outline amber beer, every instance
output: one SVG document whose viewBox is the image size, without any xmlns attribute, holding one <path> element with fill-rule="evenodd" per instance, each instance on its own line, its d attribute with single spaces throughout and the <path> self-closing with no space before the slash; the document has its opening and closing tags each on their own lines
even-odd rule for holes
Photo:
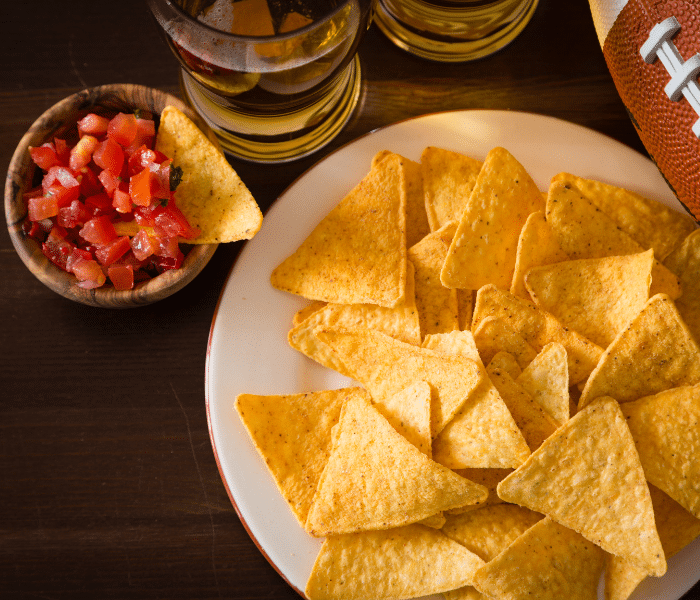
<svg viewBox="0 0 700 600">
<path fill-rule="evenodd" d="M 224 148 L 233 154 L 256 161 L 280 162 L 308 154 L 328 142 L 342 127 L 354 109 L 359 93 L 360 76 L 356 50 L 371 17 L 371 0 L 184 0 L 176 5 L 159 0 L 149 0 L 149 4 L 181 66 L 182 91 L 188 101 L 212 126 Z"/>
</svg>

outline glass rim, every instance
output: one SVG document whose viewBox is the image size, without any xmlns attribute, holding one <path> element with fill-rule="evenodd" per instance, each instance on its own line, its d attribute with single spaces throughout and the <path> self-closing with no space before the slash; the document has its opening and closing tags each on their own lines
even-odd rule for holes
<svg viewBox="0 0 700 600">
<path fill-rule="evenodd" d="M 334 18 L 348 3 L 359 0 L 342 0 L 337 7 L 323 18 L 315 21 L 305 26 L 286 33 L 263 36 L 248 36 L 230 33 L 218 29 L 200 21 L 193 17 L 172 0 L 146 0 L 149 7 L 153 13 L 151 5 L 156 4 L 168 7 L 178 13 L 180 17 L 189 22 L 195 29 L 217 35 L 226 40 L 242 42 L 247 44 L 268 43 L 280 40 L 284 40 L 291 39 L 310 32 Z M 368 11 L 371 7 L 374 0 L 371 0 L 368 4 Z"/>
</svg>

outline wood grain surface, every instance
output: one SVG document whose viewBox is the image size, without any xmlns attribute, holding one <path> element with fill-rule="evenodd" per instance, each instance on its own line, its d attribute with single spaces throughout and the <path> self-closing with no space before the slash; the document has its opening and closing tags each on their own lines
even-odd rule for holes
<svg viewBox="0 0 700 600">
<path fill-rule="evenodd" d="M 181 598 L 290 599 L 298 597 L 269 564 L 246 533 L 229 501 L 213 456 L 206 417 L 204 391 L 206 353 L 210 325 L 221 289 L 243 243 L 221 245 L 197 278 L 179 292 L 154 304 L 127 311 L 106 310 L 69 301 L 40 283 L 19 258 L 4 227 L 0 237 L 0 598 L 81 600 Z M 515 110 L 550 115 L 583 125 L 644 151 L 609 75 L 597 40 L 586 0 L 543 0 L 523 34 L 501 52 L 470 64 L 435 64 L 409 55 L 393 46 L 373 24 L 360 47 L 363 81 L 361 106 L 345 130 L 329 147 L 309 158 L 281 166 L 259 166 L 230 160 L 265 212 L 287 186 L 325 154 L 378 127 L 418 115 L 444 110 L 481 108 Z M 0 164 L 6 173 L 13 153 L 29 126 L 51 105 L 83 88 L 112 83 L 141 84 L 179 95 L 177 65 L 141 0 L 114 2 L 26 0 L 6 4 L 0 28 Z"/>
</svg>

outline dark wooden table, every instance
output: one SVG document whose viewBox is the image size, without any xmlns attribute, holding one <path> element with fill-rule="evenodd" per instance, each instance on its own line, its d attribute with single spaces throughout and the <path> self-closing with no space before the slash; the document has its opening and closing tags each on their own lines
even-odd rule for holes
<svg viewBox="0 0 700 600">
<path fill-rule="evenodd" d="M 204 395 L 205 361 L 209 331 L 217 300 L 242 244 L 222 245 L 204 271 L 186 289 L 154 305 L 123 312 L 78 305 L 55 294 L 35 279 L 15 254 L 5 227 L 0 234 L 0 597 L 49 599 L 166 598 L 293 598 L 298 597 L 262 556 L 240 523 L 220 479 L 209 438 Z M 543 0 L 525 32 L 503 52 L 468 64 L 434 64 L 411 56 L 393 46 L 373 25 L 360 48 L 364 80 L 362 108 L 334 143 L 312 157 L 284 166 L 264 167 L 231 161 L 265 211 L 292 181 L 324 155 L 370 130 L 413 116 L 446 109 L 492 108 L 528 111 L 562 118 L 600 131 L 640 151 L 644 151 L 614 87 L 600 51 L 586 0 Z M 4 5 L 0 39 L 0 164 L 4 173 L 20 136 L 44 110 L 62 98 L 85 87 L 117 82 L 140 83 L 179 94 L 176 64 L 143 3 L 138 0 L 116 2 L 25 0 Z"/>
</svg>

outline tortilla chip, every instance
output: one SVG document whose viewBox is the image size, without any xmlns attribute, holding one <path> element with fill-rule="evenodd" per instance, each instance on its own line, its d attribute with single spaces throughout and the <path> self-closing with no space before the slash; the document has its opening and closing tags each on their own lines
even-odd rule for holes
<svg viewBox="0 0 700 600">
<path fill-rule="evenodd" d="M 700 384 L 692 386 L 681 386 L 622 405 L 622 410 L 633 436 L 647 480 L 665 492 L 694 516 L 700 519 Z"/>
<path fill-rule="evenodd" d="M 653 506 L 656 524 L 663 549 L 667 560 L 677 553 L 700 535 L 700 520 L 694 517 L 666 494 L 654 486 L 650 484 L 649 488 Z M 606 554 L 605 583 L 605 600 L 626 600 L 642 580 L 646 578 L 645 571 L 614 555 Z"/>
<path fill-rule="evenodd" d="M 485 596 L 471 586 L 466 586 L 458 589 L 448 591 L 443 594 L 446 600 L 490 600 Z"/>
<path fill-rule="evenodd" d="M 491 364 L 487 369 L 487 373 L 512 415 L 516 424 L 521 431 L 532 453 L 558 428 L 558 423 L 505 371 L 499 369 Z"/>
<path fill-rule="evenodd" d="M 431 402 L 431 388 L 425 381 L 417 381 L 387 399 L 379 399 L 374 405 L 380 413 L 387 419 L 394 429 L 427 456 L 431 458 L 431 435 L 430 424 Z"/>
<path fill-rule="evenodd" d="M 441 273 L 441 281 L 446 287 L 473 290 L 490 283 L 505 289 L 510 287 L 513 276 L 519 235 L 526 220 L 532 212 L 544 210 L 545 206 L 541 193 L 523 166 L 504 148 L 494 148 L 487 155 L 472 193 L 460 220 Z"/>
<path fill-rule="evenodd" d="M 452 331 L 460 328 L 459 316 L 457 300 L 457 291 L 446 288 L 440 283 L 440 271 L 456 228 L 456 223 L 449 223 L 438 230 L 424 238 L 408 250 L 408 259 L 415 266 L 415 300 L 420 322 L 420 329 L 423 336 L 431 334 Z"/>
<path fill-rule="evenodd" d="M 683 294 L 676 301 L 676 306 L 683 319 L 694 336 L 696 341 L 700 342 L 700 229 L 694 232 L 685 239 L 681 245 L 666 258 L 664 265 L 680 278 Z"/>
<path fill-rule="evenodd" d="M 292 323 L 293 327 L 297 326 L 309 317 L 314 313 L 322 308 L 328 304 L 322 301 L 312 301 L 304 307 L 296 312 L 293 318 Z"/>
<path fill-rule="evenodd" d="M 469 505 L 448 510 L 446 514 L 451 515 L 461 514 L 465 512 L 496 504 L 501 504 L 504 502 L 498 497 L 496 489 L 499 482 L 511 473 L 514 469 L 506 468 L 465 468 L 463 469 L 454 469 L 456 473 L 466 478 L 487 488 L 489 494 L 485 502 L 478 505 Z"/>
<path fill-rule="evenodd" d="M 481 321 L 491 316 L 503 318 L 511 328 L 518 332 L 538 353 L 550 342 L 559 342 L 566 348 L 569 368 L 570 385 L 574 385 L 587 377 L 595 367 L 603 350 L 598 346 L 580 334 L 565 327 L 551 314 L 538 308 L 532 303 L 499 289 L 493 284 L 480 289 L 477 293 L 472 327 L 474 331 L 478 331 Z M 480 336 L 474 335 L 478 345 Z"/>
<path fill-rule="evenodd" d="M 570 404 L 568 364 L 566 349 L 556 341 L 546 345 L 537 356 L 515 380 L 558 424 L 563 424 L 570 418 Z"/>
<path fill-rule="evenodd" d="M 472 394 L 486 374 L 473 360 L 456 355 L 452 356 L 400 342 L 380 332 L 369 330 L 332 329 L 317 331 L 317 336 L 335 352 L 353 378 L 364 386 L 376 401 L 393 395 L 417 380 L 423 380 L 429 383 L 434 392 L 431 410 L 431 429 L 433 438 L 440 432 Z"/>
<path fill-rule="evenodd" d="M 394 307 L 403 301 L 406 282 L 405 192 L 404 161 L 396 154 L 382 161 L 323 219 L 295 252 L 275 268 L 271 276 L 271 283 L 276 288 L 312 299 L 345 304 L 375 304 L 386 307 Z"/>
<path fill-rule="evenodd" d="M 534 266 L 542 266 L 564 261 L 569 259 L 568 255 L 561 249 L 551 228 L 546 220 L 544 211 L 538 211 L 529 215 L 523 227 L 519 236 L 513 277 L 510 289 L 511 294 L 529 300 L 531 299 L 524 283 L 524 278 L 527 271 Z"/>
<path fill-rule="evenodd" d="M 435 147 L 426 147 L 422 153 L 420 160 L 421 164 L 425 201 L 425 207 L 431 231 L 436 231 L 448 223 L 459 220 L 469 199 L 482 166 L 482 162 L 459 153 Z"/>
<path fill-rule="evenodd" d="M 618 227 L 636 241 L 644 250 L 652 248 L 657 259 L 663 261 L 697 226 L 690 215 L 684 214 L 656 201 L 616 186 L 593 180 L 586 179 L 566 173 L 560 173 L 551 180 L 567 183 L 575 188 L 588 200 L 613 220 Z"/>
<path fill-rule="evenodd" d="M 477 349 L 473 335 L 470 331 L 456 331 L 458 330 L 447 333 L 427 335 L 422 343 L 422 347 L 452 355 L 462 355 L 470 359 L 483 366 Z"/>
<path fill-rule="evenodd" d="M 525 285 L 532 299 L 536 305 L 552 314 L 565 325 L 580 333 L 603 348 L 607 347 L 638 313 L 648 300 L 654 259 L 652 249 L 639 254 L 567 261 L 548 266 L 532 268 L 525 276 Z"/>
<path fill-rule="evenodd" d="M 410 344 L 420 345 L 421 339 L 419 321 L 415 303 L 413 265 L 409 262 L 407 266 L 406 291 L 404 301 L 395 308 L 387 308 L 369 304 L 343 304 L 329 303 L 296 326 L 288 333 L 288 341 L 291 346 L 317 362 L 346 376 L 351 376 L 341 361 L 316 335 L 314 330 L 332 328 L 358 328 L 373 329 Z"/>
<path fill-rule="evenodd" d="M 534 525 L 519 537 L 500 554 L 477 571 L 474 577 L 474 588 L 491 597 L 506 600 L 561 600 L 565 598 L 572 600 L 596 600 L 598 583 L 604 564 L 604 554 L 599 548 L 574 531 L 546 517 Z"/>
<path fill-rule="evenodd" d="M 628 402 L 678 386 L 691 385 L 700 382 L 700 349 L 679 314 L 672 300 L 663 293 L 651 298 L 633 321 L 617 337 L 604 352 L 598 364 L 587 381 L 579 401 L 580 409 L 599 396 L 610 395 L 620 402 Z"/>
<path fill-rule="evenodd" d="M 322 473 L 306 523 L 306 530 L 314 536 L 336 535 L 361 531 L 392 528 L 409 524 L 456 506 L 485 501 L 487 489 L 461 477 L 430 459 L 396 431 L 368 400 L 358 396 L 348 398 L 343 407 L 331 454 Z"/>
<path fill-rule="evenodd" d="M 488 365 L 488 369 L 497 369 L 506 372 L 514 381 L 522 372 L 522 370 L 513 354 L 503 351 L 499 351 L 493 358 Z"/>
<path fill-rule="evenodd" d="M 168 106 L 162 111 L 154 148 L 172 158 L 174 166 L 182 168 L 183 174 L 182 179 L 175 192 L 175 202 L 191 225 L 202 232 L 197 238 L 187 242 L 197 244 L 222 243 L 252 238 L 259 230 L 262 224 L 263 216 L 251 193 L 220 151 L 186 115 L 173 106 Z"/>
<path fill-rule="evenodd" d="M 457 296 L 457 300 L 459 320 L 459 329 L 464 330 L 471 330 L 471 322 L 473 314 L 473 294 L 472 290 L 456 289 Z"/>
<path fill-rule="evenodd" d="M 651 499 L 634 441 L 618 404 L 613 398 L 603 396 L 579 412 L 547 439 L 527 461 L 498 485 L 498 494 L 504 501 L 516 503 L 542 513 L 579 533 L 608 552 L 622 557 L 658 577 L 666 572 L 666 563 L 655 524 Z"/>
<path fill-rule="evenodd" d="M 348 397 L 366 397 L 367 393 L 360 387 L 289 395 L 265 396 L 242 394 L 237 397 L 234 405 L 251 439 L 274 479 L 277 487 L 301 525 L 304 526 L 316 487 L 331 451 L 331 429 L 338 421 L 342 405 Z"/>
<path fill-rule="evenodd" d="M 443 592 L 470 583 L 474 573 L 484 563 L 481 559 L 440 532 L 417 525 L 408 526 L 384 531 L 366 532 L 330 537 L 325 541 L 317 558 L 306 586 L 305 595 L 310 600 L 363 600 L 367 598 L 385 599 L 410 598 Z"/>
<path fill-rule="evenodd" d="M 550 186 L 547 203 L 546 218 L 550 224 L 558 242 L 562 249 L 572 260 L 638 254 L 646 250 L 626 233 L 617 227 L 614 221 L 585 198 L 574 188 L 563 182 L 555 182 Z M 679 279 L 655 259 L 652 274 L 651 295 L 664 292 L 674 299 L 682 295 Z"/>
<path fill-rule="evenodd" d="M 523 336 L 508 325 L 505 319 L 498 317 L 486 317 L 481 319 L 477 326 L 473 330 L 474 339 L 483 362 L 489 365 L 498 353 L 505 352 L 513 356 L 522 370 L 537 356 L 537 351 L 527 342 Z"/>
</svg>

